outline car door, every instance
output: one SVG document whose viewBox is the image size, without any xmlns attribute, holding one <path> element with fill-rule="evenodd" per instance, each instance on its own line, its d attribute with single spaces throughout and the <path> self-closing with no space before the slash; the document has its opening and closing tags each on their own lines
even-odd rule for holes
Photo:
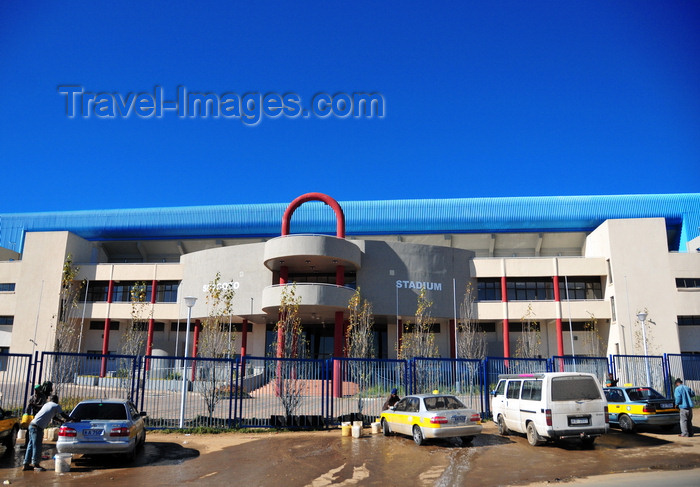
<svg viewBox="0 0 700 487">
<path fill-rule="evenodd" d="M 412 397 L 406 397 L 402 399 L 395 405 L 392 413 L 387 414 L 390 427 L 393 432 L 406 434 L 407 429 L 405 424 L 410 408 Z"/>
<path fill-rule="evenodd" d="M 520 380 L 509 380 L 506 389 L 506 396 L 504 408 L 504 415 L 507 428 L 513 431 L 520 432 L 524 432 L 524 427 L 521 426 L 520 421 L 520 392 L 522 381 Z"/>
</svg>

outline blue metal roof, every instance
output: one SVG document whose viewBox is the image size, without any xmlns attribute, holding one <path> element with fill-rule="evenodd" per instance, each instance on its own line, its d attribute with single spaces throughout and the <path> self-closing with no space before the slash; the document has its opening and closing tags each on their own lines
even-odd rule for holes
<svg viewBox="0 0 700 487">
<path fill-rule="evenodd" d="M 421 199 L 340 202 L 345 214 L 347 235 L 386 234 L 481 233 L 555 231 L 591 231 L 607 219 L 665 217 L 668 226 L 679 229 L 679 248 L 685 251 L 685 243 L 700 234 L 700 194 L 688 194 L 537 197 Z M 22 252 L 25 232 L 42 231 L 70 231 L 90 241 L 244 237 L 268 237 L 280 235 L 282 216 L 289 203 L 247 204 L 185 207 L 0 214 L 0 246 Z M 335 216 L 331 208 L 320 202 L 309 202 L 295 210 L 290 230 L 294 233 L 335 233 Z"/>
</svg>

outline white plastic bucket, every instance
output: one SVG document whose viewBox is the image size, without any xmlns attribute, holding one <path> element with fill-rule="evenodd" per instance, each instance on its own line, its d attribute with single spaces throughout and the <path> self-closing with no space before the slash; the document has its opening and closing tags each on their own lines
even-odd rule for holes
<svg viewBox="0 0 700 487">
<path fill-rule="evenodd" d="M 72 454 L 66 453 L 59 453 L 54 456 L 55 466 L 55 471 L 59 473 L 64 473 L 70 471 L 72 458 Z"/>
<path fill-rule="evenodd" d="M 360 426 L 358 427 L 362 428 L 362 421 L 353 421 L 352 424 L 354 426 Z"/>
<path fill-rule="evenodd" d="M 26 437 L 26 430 L 22 429 L 21 428 L 18 432 L 17 437 L 18 440 L 24 440 Z"/>
<path fill-rule="evenodd" d="M 381 423 L 377 422 L 373 422 L 372 424 L 371 422 L 371 430 L 372 434 L 376 434 L 380 433 L 381 429 Z"/>
<path fill-rule="evenodd" d="M 352 428 L 352 437 L 355 438 L 360 438 L 362 433 L 362 427 L 353 425 Z"/>
</svg>

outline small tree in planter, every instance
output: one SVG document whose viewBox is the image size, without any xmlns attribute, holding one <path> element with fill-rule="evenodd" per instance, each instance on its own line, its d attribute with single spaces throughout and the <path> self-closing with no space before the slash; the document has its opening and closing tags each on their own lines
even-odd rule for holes
<svg viewBox="0 0 700 487">
<path fill-rule="evenodd" d="M 120 348 L 120 355 L 129 356 L 120 358 L 118 370 L 116 375 L 124 398 L 129 398 L 134 377 L 134 359 L 145 354 L 148 321 L 152 315 L 152 307 L 147 299 L 147 286 L 145 282 L 141 281 L 135 283 L 130 289 L 130 302 L 131 306 L 129 323 L 123 333 Z"/>
<path fill-rule="evenodd" d="M 474 308 L 475 299 L 474 292 L 471 282 L 466 287 L 464 298 L 460 306 L 460 316 L 461 320 L 458 325 L 457 356 L 461 359 L 475 359 L 480 361 L 484 359 L 487 351 L 486 334 L 479 326 L 474 315 Z M 468 363 L 459 363 L 459 368 L 467 367 L 467 374 L 470 379 L 468 385 L 471 391 L 476 389 L 478 382 L 478 365 L 468 361 Z"/>
<path fill-rule="evenodd" d="M 61 284 L 59 308 L 57 316 L 54 344 L 54 351 L 58 353 L 73 353 L 78 352 L 79 331 L 76 325 L 78 302 L 84 282 L 76 280 L 80 268 L 73 264 L 72 255 L 68 254 L 63 266 Z M 79 363 L 78 357 L 72 356 L 56 355 L 52 368 L 52 380 L 54 384 L 54 392 L 59 395 L 63 383 L 72 381 L 78 371 Z"/>
<path fill-rule="evenodd" d="M 231 325 L 232 301 L 236 294 L 229 282 L 221 283 L 221 273 L 217 272 L 214 279 L 208 283 L 206 298 L 208 313 L 203 323 L 199 339 L 198 353 L 201 357 L 212 358 L 231 357 L 235 346 L 235 340 L 231 340 L 233 331 Z M 214 412 L 219 401 L 230 396 L 221 394 L 221 390 L 230 390 L 230 367 L 215 360 L 205 360 L 198 363 L 199 390 L 201 391 L 208 413 L 208 425 L 212 426 Z"/>
<path fill-rule="evenodd" d="M 349 313 L 349 322 L 346 334 L 346 356 L 350 358 L 363 359 L 370 359 L 375 357 L 374 340 L 374 321 L 372 305 L 368 300 L 362 298 L 359 287 L 350 300 L 348 305 Z M 365 361 L 349 361 L 352 380 L 358 384 L 358 412 L 362 417 L 363 411 L 363 397 L 370 385 L 371 375 L 371 365 Z"/>
<path fill-rule="evenodd" d="M 299 361 L 286 359 L 298 359 L 306 357 L 306 344 L 302 335 L 301 320 L 298 315 L 302 297 L 296 295 L 296 285 L 283 287 L 279 312 L 279 317 L 276 327 L 277 335 L 273 346 L 278 359 L 275 365 L 275 370 L 273 374 L 275 378 L 275 391 L 284 409 L 287 423 L 292 420 L 301 402 L 304 383 L 299 377 Z"/>
<path fill-rule="evenodd" d="M 408 322 L 404 325 L 404 332 L 402 336 L 401 346 L 398 354 L 401 359 L 409 360 L 417 357 L 426 358 L 438 357 L 438 350 L 435 340 L 435 336 L 431 314 L 432 301 L 427 298 L 426 290 L 422 288 L 417 298 L 417 308 L 415 318 L 415 325 Z M 434 384 L 437 384 L 436 369 L 426 362 L 419 362 L 416 371 L 415 382 L 418 392 L 425 392 L 434 389 Z"/>
<path fill-rule="evenodd" d="M 518 339 L 516 349 L 516 356 L 523 358 L 536 358 L 540 356 L 541 337 L 539 324 L 535 319 L 536 317 L 532 309 L 532 304 L 529 303 L 525 314 L 521 319 L 522 329 L 520 337 Z"/>
</svg>

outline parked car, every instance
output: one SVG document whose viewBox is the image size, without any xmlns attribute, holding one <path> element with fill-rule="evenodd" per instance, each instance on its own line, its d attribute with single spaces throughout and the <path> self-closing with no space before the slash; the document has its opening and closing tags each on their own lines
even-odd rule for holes
<svg viewBox="0 0 700 487">
<path fill-rule="evenodd" d="M 633 433 L 638 425 L 647 425 L 658 426 L 666 430 L 672 430 L 679 422 L 679 409 L 675 406 L 673 398 L 666 398 L 651 387 L 638 387 L 627 386 L 623 387 L 608 387 L 604 389 L 608 404 L 611 424 L 619 426 L 623 432 Z"/>
<path fill-rule="evenodd" d="M 419 394 L 405 397 L 388 410 L 383 411 L 380 418 L 383 434 L 387 436 L 396 433 L 412 436 L 417 445 L 423 444 L 425 439 L 459 437 L 464 445 L 469 444 L 477 434 L 481 433 L 482 427 L 480 415 L 474 410 L 467 408 L 456 396 L 437 394 Z"/>
<path fill-rule="evenodd" d="M 501 375 L 496 388 L 492 393 L 492 405 L 493 417 L 501 435 L 507 435 L 510 431 L 526 434 L 529 443 L 534 446 L 540 445 L 549 440 L 553 441 L 568 438 L 579 438 L 585 446 L 592 446 L 596 437 L 606 433 L 608 429 L 608 410 L 604 394 L 600 384 L 594 375 L 589 373 L 561 372 Z"/>
<path fill-rule="evenodd" d="M 6 447 L 7 450 L 12 450 L 15 446 L 19 429 L 20 429 L 20 418 L 15 415 L 10 411 L 7 411 L 0 408 L 0 444 Z"/>
<path fill-rule="evenodd" d="M 59 429 L 56 446 L 58 453 L 66 453 L 90 455 L 109 454 L 122 454 L 132 459 L 135 455 L 136 451 L 145 441 L 145 423 L 146 413 L 137 411 L 136 407 L 130 401 L 122 400 L 103 400 L 95 399 L 80 402 L 69 415 L 77 421 L 64 423 Z"/>
</svg>

